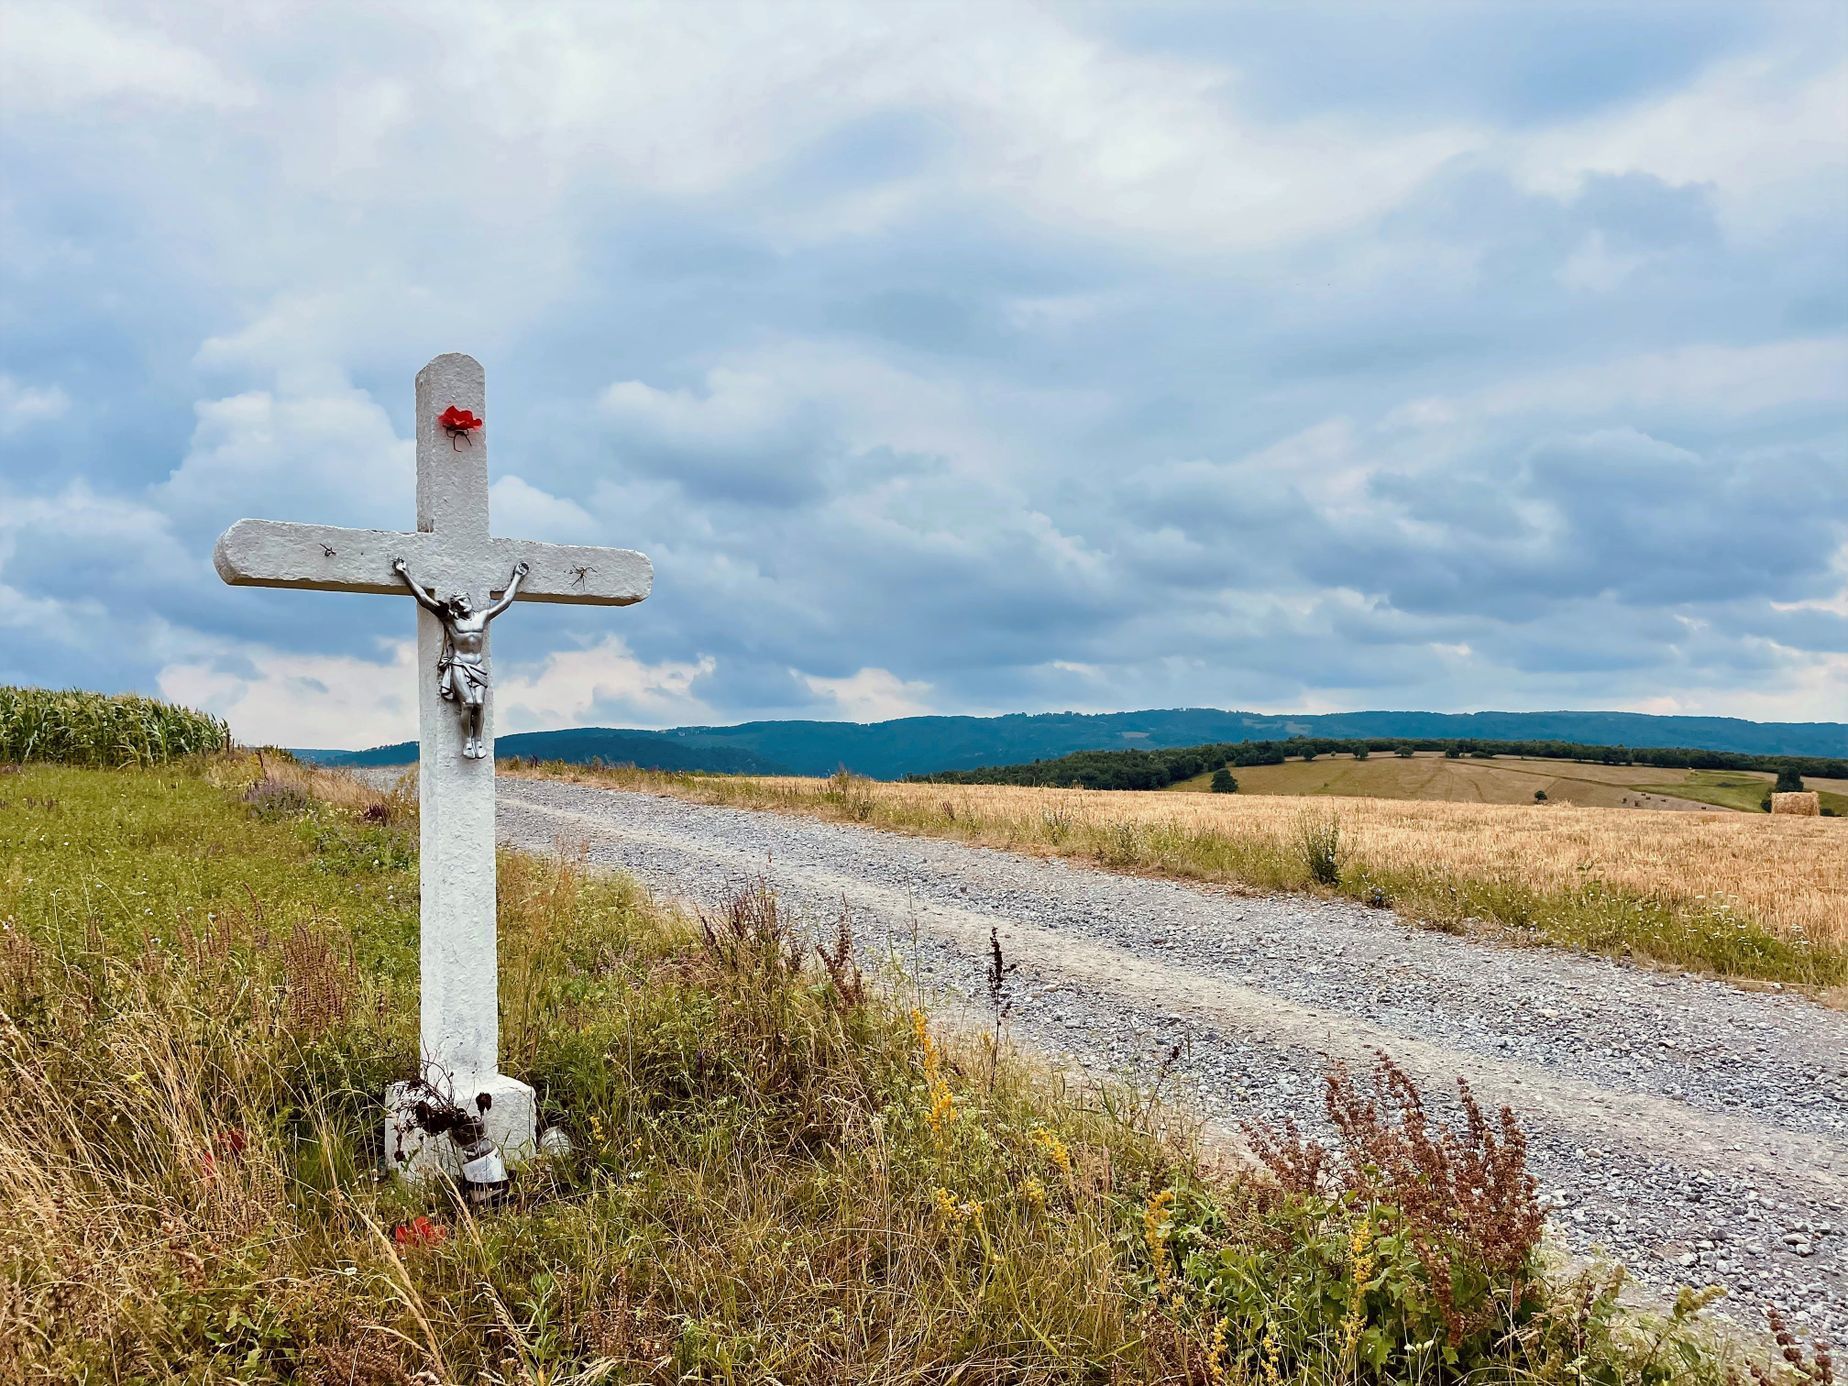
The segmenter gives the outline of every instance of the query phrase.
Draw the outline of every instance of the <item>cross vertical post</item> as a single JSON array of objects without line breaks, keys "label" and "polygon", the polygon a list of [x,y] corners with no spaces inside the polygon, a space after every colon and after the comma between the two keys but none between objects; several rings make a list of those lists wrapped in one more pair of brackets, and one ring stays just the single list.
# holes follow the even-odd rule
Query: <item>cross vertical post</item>
[{"label": "cross vertical post", "polygon": [[[464,759],[462,725],[431,672],[443,654],[445,631],[436,614],[417,610],[419,707],[421,1045],[425,1062],[461,1089],[497,1071],[498,1045],[493,699],[483,713],[486,758]],[[416,529],[437,535],[440,558],[412,576],[443,593],[465,593],[478,610],[488,605],[490,583],[508,578],[468,560],[488,539],[487,427],[453,439],[436,419],[450,405],[485,419],[485,375],[473,358],[452,353],[432,360],[416,377]]]}]

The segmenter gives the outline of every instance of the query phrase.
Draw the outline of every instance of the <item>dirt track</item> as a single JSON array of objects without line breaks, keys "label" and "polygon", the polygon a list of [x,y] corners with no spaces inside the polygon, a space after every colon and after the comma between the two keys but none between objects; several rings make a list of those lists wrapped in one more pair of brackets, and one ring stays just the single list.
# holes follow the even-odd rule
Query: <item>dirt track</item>
[{"label": "dirt track", "polygon": [[848,909],[862,949],[897,959],[930,990],[975,1001],[993,925],[1014,963],[1014,1037],[1066,1063],[1096,1073],[1145,1078],[1178,1042],[1181,1094],[1223,1131],[1250,1115],[1319,1121],[1319,1079],[1332,1059],[1364,1064],[1383,1047],[1434,1093],[1465,1075],[1481,1096],[1523,1114],[1557,1235],[1576,1252],[1606,1248],[1659,1290],[1684,1282],[1730,1286],[1732,1315],[1747,1323],[1769,1298],[1810,1332],[1839,1339],[1848,1331],[1848,1018],[1802,1000],[1550,951],[1528,951],[1413,929],[1386,913],[1339,902],[1239,895],[874,830],[552,782],[501,781],[501,837],[525,849],[586,846],[594,866],[627,870],[661,893],[709,901],[758,874],[821,926]]}]

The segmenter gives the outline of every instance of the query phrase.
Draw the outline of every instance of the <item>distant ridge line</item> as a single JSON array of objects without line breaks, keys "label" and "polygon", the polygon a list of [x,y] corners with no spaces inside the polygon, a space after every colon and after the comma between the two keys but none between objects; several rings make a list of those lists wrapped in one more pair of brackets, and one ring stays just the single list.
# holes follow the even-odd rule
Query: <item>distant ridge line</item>
[{"label": "distant ridge line", "polygon": [[[1562,741],[1601,746],[1698,749],[1767,756],[1848,757],[1848,722],[1770,723],[1737,718],[1588,711],[1437,713],[1402,711],[1272,715],[1202,707],[1106,713],[1017,713],[986,717],[929,715],[871,723],[783,720],[652,730],[588,727],[510,734],[496,739],[499,754],[579,762],[631,763],[648,769],[754,774],[827,774],[842,765],[879,779],[1014,764],[1094,750],[1160,749],[1305,736],[1329,738],[1402,737]],[[320,763],[353,766],[403,764],[416,760],[415,741],[355,751],[304,749],[297,754]]]}]

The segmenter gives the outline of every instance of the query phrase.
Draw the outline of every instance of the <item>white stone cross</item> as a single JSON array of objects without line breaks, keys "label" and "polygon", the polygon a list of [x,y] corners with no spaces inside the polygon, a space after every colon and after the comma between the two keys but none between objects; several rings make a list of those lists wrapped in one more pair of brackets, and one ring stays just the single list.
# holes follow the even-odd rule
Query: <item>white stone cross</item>
[{"label": "white stone cross", "polygon": [[[244,519],[220,536],[213,561],[225,583],[409,596],[392,563],[404,558],[410,577],[440,595],[465,594],[478,612],[489,606],[521,561],[529,566],[517,600],[625,606],[645,599],[652,588],[652,565],[641,553],[619,549],[554,545],[490,537],[486,428],[450,431],[438,419],[451,407],[485,417],[484,372],[469,355],[445,354],[416,375],[416,531],[407,533]],[[420,604],[417,612],[419,705],[421,1042],[425,1072],[453,1102],[472,1112],[480,1095],[490,1096],[486,1133],[514,1161],[534,1148],[533,1090],[499,1072],[492,683],[483,715],[484,759],[463,758],[463,720],[440,694],[437,669],[446,638],[443,623]],[[438,1166],[456,1169],[450,1140],[425,1140],[402,1119],[416,1093],[399,1084],[387,1098],[398,1115],[387,1123],[387,1164],[420,1174]]]}]

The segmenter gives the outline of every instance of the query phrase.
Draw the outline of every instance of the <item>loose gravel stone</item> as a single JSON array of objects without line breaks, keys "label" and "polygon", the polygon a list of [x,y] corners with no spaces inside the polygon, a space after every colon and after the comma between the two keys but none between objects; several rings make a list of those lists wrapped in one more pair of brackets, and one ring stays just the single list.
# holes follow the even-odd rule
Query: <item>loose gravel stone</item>
[{"label": "loose gravel stone", "polygon": [[756,876],[825,929],[846,909],[864,958],[896,961],[926,991],[963,1000],[973,1021],[985,1014],[984,970],[991,927],[1011,962],[1012,1036],[1079,1071],[1159,1084],[1223,1134],[1252,1119],[1320,1126],[1322,1077],[1333,1060],[1363,1065],[1382,1047],[1434,1094],[1464,1075],[1486,1104],[1511,1104],[1530,1133],[1530,1163],[1555,1206],[1552,1231],[1574,1253],[1608,1252],[1665,1295],[1683,1282],[1727,1284],[1731,1315],[1750,1325],[1763,1301],[1777,1302],[1801,1331],[1839,1340],[1848,1330],[1848,1216],[1848,1017],[1802,999],[1552,950],[1529,950],[1414,928],[1387,911],[1313,898],[1251,895],[1105,872],[1062,861],[801,818],[547,781],[501,780],[499,817],[502,839],[531,851],[583,844],[593,865],[630,872],[659,893],[711,903]]}]

